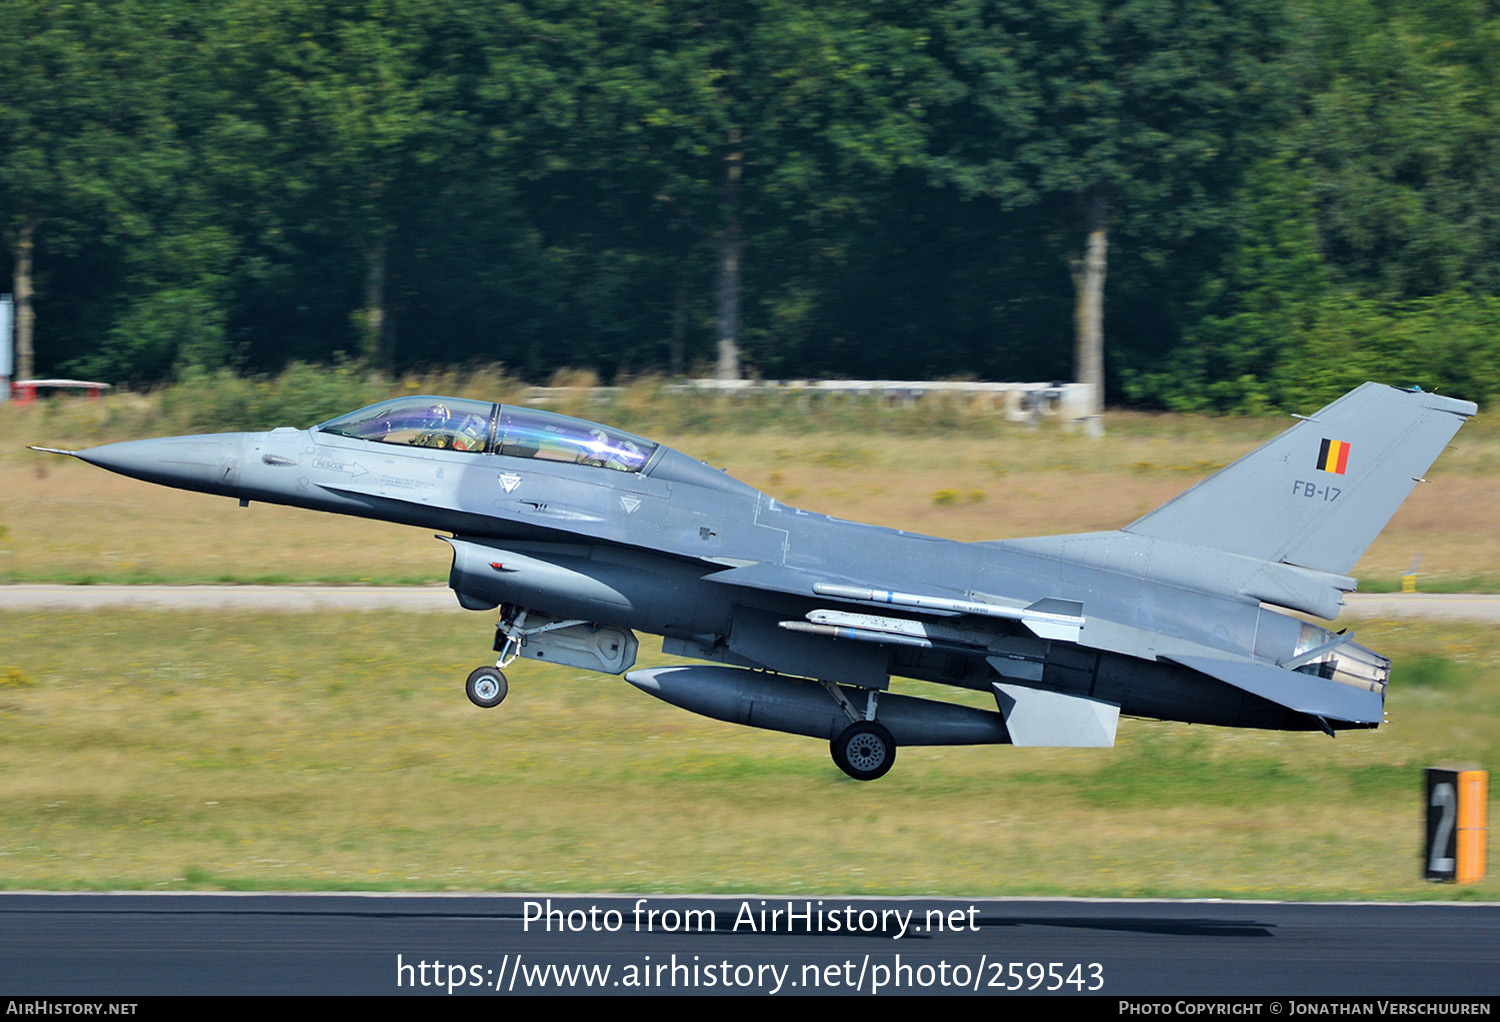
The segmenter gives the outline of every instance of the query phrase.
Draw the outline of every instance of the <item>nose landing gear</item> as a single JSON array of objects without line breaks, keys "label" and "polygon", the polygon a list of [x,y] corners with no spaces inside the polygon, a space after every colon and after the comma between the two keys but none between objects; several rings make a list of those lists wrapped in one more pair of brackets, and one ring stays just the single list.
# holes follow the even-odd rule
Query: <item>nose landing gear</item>
[{"label": "nose landing gear", "polygon": [[471,702],[482,708],[491,708],[500,704],[508,693],[508,684],[505,674],[497,667],[485,666],[476,669],[470,673],[466,682],[466,693]]},{"label": "nose landing gear", "polygon": [[502,668],[509,666],[517,657],[526,634],[524,627],[527,610],[507,606],[502,609],[498,623],[494,649],[501,654],[494,666],[477,667],[468,677],[465,686],[466,694],[472,703],[482,708],[492,708],[503,702],[508,693],[508,682]]}]

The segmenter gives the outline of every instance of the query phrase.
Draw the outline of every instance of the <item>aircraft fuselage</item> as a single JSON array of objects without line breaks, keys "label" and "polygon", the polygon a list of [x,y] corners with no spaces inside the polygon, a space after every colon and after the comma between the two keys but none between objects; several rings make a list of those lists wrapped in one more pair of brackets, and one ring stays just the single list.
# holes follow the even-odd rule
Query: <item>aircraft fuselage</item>
[{"label": "aircraft fuselage", "polygon": [[[437,531],[454,550],[449,583],[466,609],[499,609],[500,667],[519,655],[623,674],[635,663],[636,631],[661,635],[665,652],[721,665],[635,671],[628,680],[671,703],[724,720],[830,738],[839,764],[857,777],[880,776],[900,744],[990,743],[1108,745],[1119,714],[1231,726],[1328,731],[1379,725],[1390,662],[1341,636],[1268,607],[1267,603],[1332,618],[1355,581],[1342,575],[1358,552],[1326,541],[1304,553],[1307,535],[1378,532],[1361,513],[1360,484],[1388,504],[1411,488],[1406,461],[1382,470],[1407,441],[1397,421],[1366,481],[1358,457],[1376,450],[1356,430],[1406,414],[1431,435],[1414,457],[1432,460],[1473,405],[1367,385],[1281,437],[1165,507],[1117,532],[967,544],[795,509],[681,452],[602,425],[532,410],[446,398],[398,398],[314,427],[130,441],[71,453],[93,464],[148,481],[212,494],[412,525]],[[892,675],[992,693],[995,713],[885,694]],[[1201,517],[1228,501],[1247,524],[1221,541]],[[505,698],[504,675],[474,672],[469,695],[484,706]]]}]

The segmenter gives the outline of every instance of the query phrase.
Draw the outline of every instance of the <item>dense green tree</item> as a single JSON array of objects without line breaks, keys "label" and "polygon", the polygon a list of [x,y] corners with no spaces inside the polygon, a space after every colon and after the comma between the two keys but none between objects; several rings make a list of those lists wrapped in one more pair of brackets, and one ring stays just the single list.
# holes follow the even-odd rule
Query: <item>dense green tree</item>
[{"label": "dense green tree", "polygon": [[[101,303],[87,342],[48,351],[45,361],[54,366],[64,361],[105,368],[128,377],[158,375],[171,365],[183,326],[190,345],[209,350],[219,345],[211,311],[201,322],[161,322],[173,301],[212,303],[213,270],[202,271],[193,251],[194,214],[185,210],[189,162],[175,127],[172,88],[191,59],[191,32],[183,21],[187,10],[128,0],[62,4],[9,0],[0,6],[0,78],[7,86],[0,112],[0,227],[11,253],[17,310],[17,374],[33,374],[35,255],[40,241],[50,254],[66,258],[88,250],[133,297]],[[79,303],[77,294],[41,295],[62,309]],[[129,337],[112,328],[133,322]]]},{"label": "dense green tree", "polygon": [[1228,194],[1237,174],[1265,140],[1266,123],[1286,111],[1275,64],[1284,39],[1276,5],[1258,0],[1092,0],[955,0],[942,10],[938,50],[959,87],[937,153],[937,172],[971,196],[986,196],[1013,208],[1035,203],[1047,210],[1055,239],[1062,234],[1075,290],[1074,378],[1093,385],[1096,400],[1102,400],[1104,291],[1111,228],[1127,217],[1136,235],[1169,246],[1215,222],[1215,204]]},{"label": "dense green tree", "polygon": [[750,366],[772,375],[1051,377],[1100,374],[1102,318],[1108,304],[1112,383],[1131,400],[1203,409],[1298,404],[1354,373],[1492,392],[1500,281],[1500,18],[1489,3],[1449,0],[1402,8],[1381,0],[942,0],[919,4],[701,0],[495,0],[228,0],[207,6],[182,0],[3,0],[0,4],[0,265],[17,291],[22,372],[30,372],[37,309],[36,367],[146,383],[194,368],[268,369],[347,353],[393,367],[500,360],[533,380],[570,365],[612,375],[712,364],[726,377]]},{"label": "dense green tree", "polygon": [[[1304,404],[1370,378],[1453,390],[1482,400],[1492,389],[1480,354],[1493,348],[1481,338],[1500,334],[1494,302],[1500,238],[1497,228],[1500,82],[1486,42],[1497,36],[1497,18],[1482,5],[1459,2],[1399,8],[1384,4],[1300,0],[1291,6],[1298,30],[1285,62],[1303,111],[1278,137],[1276,155],[1253,166],[1243,187],[1225,204],[1229,229],[1221,267],[1192,301],[1183,346],[1163,353],[1153,370],[1131,376],[1127,394],[1176,407],[1250,410]],[[1438,343],[1437,316],[1451,317],[1448,344]]]},{"label": "dense green tree", "polygon": [[1317,200],[1323,251],[1337,279],[1403,298],[1437,294],[1461,286],[1474,286],[1491,295],[1500,291],[1500,64],[1494,57],[1500,41],[1500,11],[1491,4],[1452,0],[1400,7],[1376,0],[1298,0],[1301,56],[1293,65],[1307,110],[1291,141],[1308,163]]},{"label": "dense green tree", "polygon": [[1157,354],[1154,366],[1150,360],[1125,370],[1124,391],[1128,399],[1193,411],[1226,409],[1259,413],[1298,396],[1281,393],[1280,385],[1292,375],[1290,367],[1321,319],[1320,312],[1330,293],[1330,274],[1320,252],[1314,196],[1308,167],[1289,156],[1269,157],[1251,167],[1239,192],[1225,200],[1231,223],[1214,237],[1224,245],[1217,273],[1204,275],[1197,294],[1184,301],[1186,324],[1182,341]]},{"label": "dense green tree", "polygon": [[424,0],[363,0],[353,3],[319,0],[280,0],[276,3],[228,3],[215,16],[222,115],[213,128],[219,159],[220,187],[228,198],[250,181],[249,208],[240,210],[240,228],[254,232],[263,258],[275,263],[290,241],[294,248],[320,234],[336,248],[353,252],[360,268],[360,298],[355,322],[362,354],[374,363],[388,366],[395,358],[394,320],[389,311],[388,278],[391,245],[402,219],[424,200],[423,192],[453,152],[463,114],[450,52],[452,5]]},{"label": "dense green tree", "polygon": [[[922,151],[920,90],[926,66],[917,33],[886,16],[881,6],[763,0],[750,4],[710,0],[656,0],[602,5],[558,5],[560,47],[553,64],[567,69],[565,87],[575,104],[566,121],[572,144],[554,148],[561,169],[574,170],[634,210],[639,223],[653,226],[658,252],[677,262],[707,251],[712,262],[717,375],[731,380],[741,374],[742,295],[746,252],[788,223],[810,236],[849,212],[858,182],[915,162]],[[678,274],[678,280],[701,279],[700,273]]]}]

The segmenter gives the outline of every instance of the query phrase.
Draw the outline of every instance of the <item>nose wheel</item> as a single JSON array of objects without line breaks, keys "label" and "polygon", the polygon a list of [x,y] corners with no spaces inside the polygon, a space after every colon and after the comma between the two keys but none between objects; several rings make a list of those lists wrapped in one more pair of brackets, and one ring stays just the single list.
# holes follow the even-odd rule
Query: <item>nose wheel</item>
[{"label": "nose wheel", "polygon": [[895,760],[896,744],[890,732],[878,722],[865,720],[851,724],[830,742],[830,750],[835,763],[848,775],[857,780],[875,780],[890,770]]},{"label": "nose wheel", "polygon": [[466,693],[471,702],[482,708],[491,708],[500,704],[508,693],[508,682],[503,672],[491,665],[475,669],[468,677],[466,684]]}]

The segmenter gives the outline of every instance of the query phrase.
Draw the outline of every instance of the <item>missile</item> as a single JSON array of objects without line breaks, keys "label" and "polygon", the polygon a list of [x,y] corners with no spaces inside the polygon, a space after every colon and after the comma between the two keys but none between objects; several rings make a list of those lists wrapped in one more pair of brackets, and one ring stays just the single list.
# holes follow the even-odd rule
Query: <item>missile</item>
[{"label": "missile", "polygon": [[[833,638],[926,648],[935,648],[938,644],[926,638],[893,632],[877,631],[830,624],[790,620],[778,622],[780,628],[790,631]],[[963,648],[950,645],[946,648],[957,649]]]},{"label": "missile", "polygon": [[1041,638],[1076,642],[1085,623],[1081,604],[1074,601],[1047,598],[1023,607],[972,600],[962,600],[831,583],[815,583],[812,589],[816,594],[861,602],[870,602],[957,614],[1016,620]]}]

